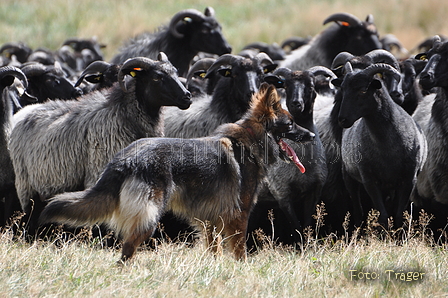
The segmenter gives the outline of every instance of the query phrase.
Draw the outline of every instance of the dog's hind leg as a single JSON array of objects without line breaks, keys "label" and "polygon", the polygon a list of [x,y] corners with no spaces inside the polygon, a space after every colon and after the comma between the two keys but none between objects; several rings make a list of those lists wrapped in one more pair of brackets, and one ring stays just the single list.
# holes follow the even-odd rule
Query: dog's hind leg
[{"label": "dog's hind leg", "polygon": [[150,237],[151,237],[155,229],[155,226],[143,232],[137,232],[133,233],[127,237],[124,241],[122,250],[121,261],[125,262],[131,258],[134,254],[136,250],[139,245]]},{"label": "dog's hind leg", "polygon": [[166,193],[163,189],[156,188],[136,177],[129,177],[123,184],[120,195],[120,203],[112,219],[112,226],[117,227],[118,232],[123,238],[123,244],[121,260],[123,262],[131,258],[139,245],[150,237],[154,232],[163,210],[163,203]]}]

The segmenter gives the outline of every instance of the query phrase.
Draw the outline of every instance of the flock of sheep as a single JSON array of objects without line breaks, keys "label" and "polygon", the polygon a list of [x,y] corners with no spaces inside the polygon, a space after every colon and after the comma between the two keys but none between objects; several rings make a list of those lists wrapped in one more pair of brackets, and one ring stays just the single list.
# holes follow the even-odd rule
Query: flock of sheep
[{"label": "flock of sheep", "polygon": [[[3,207],[0,224],[4,226],[17,210],[25,212],[28,233],[32,235],[38,228],[38,216],[49,199],[62,192],[84,190],[96,182],[108,162],[119,151],[140,138],[164,136],[186,138],[207,136],[221,124],[238,121],[249,109],[252,95],[257,92],[262,82],[274,85],[282,96],[284,104],[296,123],[314,133],[316,137],[313,142],[303,143],[288,142],[298,153],[303,169],[280,161],[269,168],[264,184],[260,187],[257,205],[252,213],[249,231],[266,226],[268,209],[276,209],[275,229],[278,240],[286,243],[299,241],[303,229],[314,224],[313,217],[318,203],[325,202],[328,232],[341,230],[346,213],[350,212],[353,226],[362,226],[370,209],[380,210],[379,222],[387,227],[391,217],[396,228],[403,225],[403,211],[422,208],[434,213],[439,221],[437,228],[444,227],[448,213],[448,106],[446,95],[448,84],[448,44],[435,35],[421,54],[398,60],[389,50],[401,44],[390,37],[381,40],[371,15],[363,21],[348,13],[333,14],[324,20],[325,29],[309,40],[292,39],[285,42],[284,48],[256,42],[235,55],[223,35],[212,8],[206,8],[204,13],[191,9],[181,11],[172,17],[171,22],[154,33],[144,33],[128,41],[110,62],[103,61],[100,44],[95,40],[70,39],[56,52],[39,49],[33,51],[21,43],[4,44],[1,50],[0,87],[2,91],[0,105],[0,200]],[[180,225],[167,221],[165,225],[180,229]]]}]

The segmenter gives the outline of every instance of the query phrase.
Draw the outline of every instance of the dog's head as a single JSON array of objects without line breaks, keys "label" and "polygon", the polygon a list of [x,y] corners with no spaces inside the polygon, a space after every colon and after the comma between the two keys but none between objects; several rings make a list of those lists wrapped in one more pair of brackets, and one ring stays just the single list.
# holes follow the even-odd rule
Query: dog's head
[{"label": "dog's head", "polygon": [[296,124],[289,112],[282,108],[280,101],[280,98],[275,87],[271,85],[263,83],[259,91],[254,97],[252,108],[253,116],[264,126],[266,130],[273,138],[280,148],[279,153],[281,158],[286,161],[293,161],[303,174],[305,169],[291,146],[290,146],[281,138],[286,138],[296,142],[312,141],[315,136],[312,132]]}]

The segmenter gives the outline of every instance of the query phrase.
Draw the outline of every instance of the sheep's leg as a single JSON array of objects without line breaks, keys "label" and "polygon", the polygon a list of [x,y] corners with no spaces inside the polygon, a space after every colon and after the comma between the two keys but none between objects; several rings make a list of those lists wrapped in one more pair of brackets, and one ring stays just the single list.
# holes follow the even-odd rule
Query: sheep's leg
[{"label": "sheep's leg", "polygon": [[13,185],[6,191],[5,200],[4,219],[4,223],[6,224],[10,224],[11,222],[10,221],[16,212],[21,212],[21,206],[14,185]]},{"label": "sheep's leg", "polygon": [[363,209],[361,202],[361,198],[360,194],[362,185],[347,174],[344,174],[343,177],[344,183],[349,194],[352,205],[352,208],[354,225],[359,227],[361,224],[364,218],[364,214]]},{"label": "sheep's leg", "polygon": [[294,231],[293,234],[294,238],[296,242],[300,242],[301,240],[298,233],[302,231],[302,226],[295,210],[293,202],[291,197],[287,197],[279,200],[278,201],[280,209],[284,212],[290,224]]},{"label": "sheep's leg", "polygon": [[410,195],[412,191],[413,187],[412,183],[406,183],[400,187],[399,188],[398,186],[396,199],[397,201],[395,212],[395,227],[401,227],[403,223],[403,212],[408,208],[410,201]]},{"label": "sheep's leg", "polygon": [[387,227],[388,212],[384,203],[381,190],[377,187],[376,186],[374,182],[364,182],[364,187],[366,191],[370,198],[371,198],[374,209],[380,212],[379,221],[379,223],[385,227]]},{"label": "sheep's leg", "polygon": [[313,215],[316,211],[316,207],[318,204],[320,200],[321,192],[322,187],[317,187],[315,191],[310,194],[310,196],[305,198],[304,203],[303,211],[304,217],[304,225],[305,227],[314,225],[313,224]]},{"label": "sheep's leg", "polygon": [[436,167],[430,175],[430,182],[434,195],[436,201],[440,203],[447,204],[448,204],[448,184],[445,182],[448,180],[448,176],[446,172],[446,167],[444,163],[441,164],[436,166]]},{"label": "sheep's leg", "polygon": [[277,183],[271,183],[267,186],[269,186],[269,190],[272,195],[285,215],[293,231],[293,235],[295,243],[300,243],[302,240],[299,234],[302,230],[302,225],[298,217],[296,210],[294,206],[294,202],[297,198],[291,194],[289,187],[279,186],[279,182]]}]

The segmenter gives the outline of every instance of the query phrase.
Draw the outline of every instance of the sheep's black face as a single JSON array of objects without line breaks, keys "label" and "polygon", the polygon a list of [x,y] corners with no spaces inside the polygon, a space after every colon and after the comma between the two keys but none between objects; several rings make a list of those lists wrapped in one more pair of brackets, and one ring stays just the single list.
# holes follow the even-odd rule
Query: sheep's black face
[{"label": "sheep's black face", "polygon": [[339,112],[338,119],[339,125],[344,128],[348,128],[352,126],[356,120],[367,115],[376,109],[377,102],[374,96],[375,92],[382,87],[382,83],[378,79],[373,79],[362,74],[358,74],[348,73],[345,77],[341,84],[342,100]]},{"label": "sheep's black face", "polygon": [[296,72],[293,76],[291,80],[286,82],[285,86],[286,96],[286,104],[290,113],[291,113],[296,121],[303,118],[312,113],[314,102],[316,95],[314,88],[314,84],[310,76],[306,75],[301,72]]},{"label": "sheep's black face", "polygon": [[363,22],[359,25],[344,28],[346,36],[345,51],[346,51],[355,55],[363,55],[373,50],[383,48],[379,38],[375,25]]},{"label": "sheep's black face", "polygon": [[233,50],[222,34],[221,27],[215,19],[211,17],[207,17],[204,21],[198,22],[194,22],[189,24],[190,28],[188,28],[189,33],[190,39],[190,47],[198,51],[214,54],[221,55],[229,53]]},{"label": "sheep's black face", "polygon": [[418,55],[417,58],[428,61],[425,67],[422,71],[419,76],[419,82],[423,89],[428,90],[434,87],[441,87],[448,88],[448,42],[443,43],[439,43],[432,48],[428,53]]},{"label": "sheep's black face", "polygon": [[38,76],[30,77],[29,80],[28,93],[38,98],[38,102],[43,102],[49,99],[72,99],[82,95],[83,91],[79,88],[76,88],[71,82],[64,77],[48,72]]},{"label": "sheep's black face", "polygon": [[154,104],[158,106],[176,106],[182,109],[188,109],[191,103],[191,94],[180,81],[173,66],[166,63],[158,62],[155,66],[147,70],[140,70],[139,73],[134,75],[137,81],[136,88],[143,91],[137,91],[136,94],[143,94],[143,97],[139,101],[145,104],[146,106],[148,98]]},{"label": "sheep's black face", "polygon": [[[244,60],[239,60],[226,67],[222,67],[217,71],[224,79],[219,80],[215,89],[226,92],[225,96],[231,100],[228,104],[232,106],[232,114],[238,119],[246,112],[249,107],[252,97],[258,91],[264,76],[263,70],[258,63],[249,59],[242,59]],[[222,86],[226,86],[226,88],[222,88]]]}]

